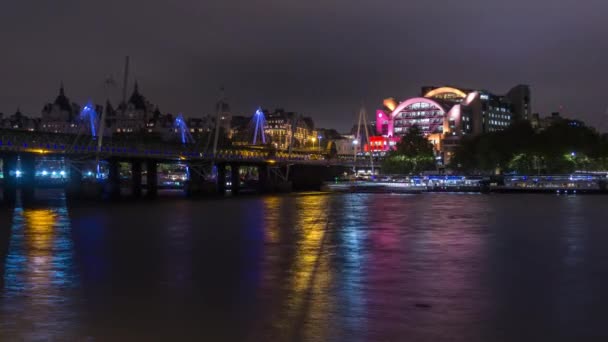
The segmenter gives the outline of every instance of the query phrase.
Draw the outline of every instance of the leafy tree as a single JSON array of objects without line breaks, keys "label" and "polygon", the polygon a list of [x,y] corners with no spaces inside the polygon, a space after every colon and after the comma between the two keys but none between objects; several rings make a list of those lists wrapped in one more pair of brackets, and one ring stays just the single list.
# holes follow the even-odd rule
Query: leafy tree
[{"label": "leafy tree", "polygon": [[552,173],[571,172],[577,169],[591,170],[596,169],[605,169],[608,165],[608,137],[599,135],[593,128],[577,125],[570,125],[568,120],[562,120],[539,132],[535,132],[527,121],[519,122],[502,131],[483,134],[478,136],[465,138],[457,150],[452,167],[465,171],[476,172],[491,172],[497,168],[506,171],[528,174],[535,173]]},{"label": "leafy tree", "polygon": [[417,126],[413,126],[409,130],[401,139],[397,144],[395,150],[388,153],[382,163],[384,173],[407,174],[418,173],[422,171],[435,168],[434,159],[434,149],[432,145]]}]

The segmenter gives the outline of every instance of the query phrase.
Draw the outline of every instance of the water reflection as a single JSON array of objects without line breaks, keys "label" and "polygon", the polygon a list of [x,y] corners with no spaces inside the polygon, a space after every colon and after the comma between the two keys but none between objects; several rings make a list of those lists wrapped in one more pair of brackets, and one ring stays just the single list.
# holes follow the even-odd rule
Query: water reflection
[{"label": "water reflection", "polygon": [[280,224],[281,222],[280,217],[282,213],[282,209],[281,204],[283,202],[280,197],[276,196],[268,196],[263,198],[264,210],[264,223],[265,243],[278,243],[280,240]]},{"label": "water reflection", "polygon": [[331,255],[330,246],[326,245],[328,234],[329,221],[328,214],[328,197],[301,196],[296,203],[298,215],[298,219],[294,228],[295,232],[299,237],[296,247],[296,252],[289,282],[291,286],[287,301],[290,309],[288,315],[292,324],[293,340],[308,340],[312,338],[321,339],[327,334],[327,329],[331,325],[326,314],[332,310],[333,299],[330,295],[331,270],[329,266],[329,259]]},{"label": "water reflection", "polygon": [[[565,215],[560,228],[562,239],[561,243],[562,263],[561,268],[556,279],[556,289],[554,293],[555,311],[555,321],[566,325],[576,321],[583,322],[589,320],[588,306],[594,299],[592,295],[592,286],[587,276],[588,266],[586,259],[588,236],[592,222],[587,222],[587,216],[585,212],[585,201],[583,197],[572,196],[561,199],[559,205],[563,208],[559,210]],[[573,333],[565,331],[561,328],[557,328],[565,336],[570,335],[574,339]],[[580,328],[577,328],[579,334],[585,334]]]},{"label": "water reflection", "polygon": [[164,219],[164,225],[166,229],[163,239],[164,243],[160,246],[165,250],[166,259],[165,266],[166,276],[165,285],[182,291],[187,289],[191,286],[190,282],[192,278],[192,262],[191,255],[193,250],[192,227],[190,220],[192,215],[191,211],[192,207],[184,204],[175,206],[175,210],[171,216],[167,215]]},{"label": "water reflection", "polygon": [[334,302],[331,293],[332,268],[330,268],[331,248],[328,244],[329,234],[328,213],[330,209],[328,197],[312,196],[264,197],[264,218],[265,244],[262,263],[262,281],[258,291],[259,301],[264,304],[258,313],[261,317],[257,321],[252,336],[261,336],[273,340],[324,340],[332,323],[329,319]]},{"label": "water reflection", "polygon": [[64,197],[46,208],[23,208],[19,206],[14,209],[9,247],[5,262],[4,285],[0,310],[4,318],[0,324],[0,331],[9,338],[24,339],[60,339],[70,337],[75,333],[73,325],[76,317],[73,307],[74,291],[79,286],[74,272],[72,242],[70,236],[70,223]]},{"label": "water reflection", "polygon": [[331,222],[332,231],[336,231],[337,239],[336,244],[337,248],[336,259],[334,266],[337,272],[336,295],[337,301],[334,321],[341,330],[335,332],[336,338],[345,339],[352,341],[364,341],[368,322],[366,313],[365,288],[365,271],[367,267],[369,252],[367,245],[368,233],[368,223],[374,209],[370,207],[369,198],[365,195],[350,194],[346,199],[333,198],[332,214],[333,218]]},{"label": "water reflection", "polygon": [[82,340],[89,336],[102,340],[158,340],[345,341],[423,341],[456,340],[471,341],[546,340],[548,336],[593,337],[603,334],[603,311],[608,304],[608,256],[604,197],[429,195],[343,194],[331,195],[244,197],[227,200],[145,202],[110,204],[98,207],[72,207],[68,215],[64,199],[39,208],[17,208],[7,216],[0,210],[0,223],[10,222],[10,236],[4,231],[0,237],[0,256],[4,256],[0,310],[0,340]]}]

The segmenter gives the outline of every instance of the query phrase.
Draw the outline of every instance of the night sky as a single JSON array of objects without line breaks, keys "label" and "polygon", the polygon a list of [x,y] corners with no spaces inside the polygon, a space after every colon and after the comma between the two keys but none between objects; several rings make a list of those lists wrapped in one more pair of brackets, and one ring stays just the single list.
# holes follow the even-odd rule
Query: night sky
[{"label": "night sky", "polygon": [[[355,113],[363,100],[370,112],[379,106],[383,98],[391,96],[401,99],[418,95],[421,86],[450,84],[473,88],[483,88],[501,94],[520,82],[532,87],[533,110],[545,115],[563,106],[562,113],[608,130],[607,70],[608,58],[608,0],[529,0],[499,1],[477,0],[444,1],[270,0],[174,0],[158,1],[4,0],[0,12],[0,112],[11,115],[19,105],[25,114],[39,116],[44,103],[54,100],[61,79],[71,100],[81,103],[89,99],[101,104],[105,101],[104,80],[110,75],[121,85],[124,55],[131,55],[132,79],[138,79],[141,92],[164,112],[182,112],[189,117],[211,113],[222,84],[235,114],[251,114],[258,105],[267,108],[280,107],[312,116],[319,126],[347,130],[355,120]],[[119,100],[120,86],[110,93],[114,103]]]}]

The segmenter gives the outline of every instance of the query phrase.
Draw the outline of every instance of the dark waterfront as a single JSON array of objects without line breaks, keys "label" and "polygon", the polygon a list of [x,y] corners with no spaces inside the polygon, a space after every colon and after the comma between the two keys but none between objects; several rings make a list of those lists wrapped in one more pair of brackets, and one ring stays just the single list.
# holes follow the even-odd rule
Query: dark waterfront
[{"label": "dark waterfront", "polygon": [[1,263],[0,340],[168,340],[327,341],[437,341],[606,340],[605,319],[608,308],[608,240],[606,196],[416,194],[412,195],[368,194],[323,195],[317,194],[192,201],[176,199],[67,207],[64,197],[48,191],[46,205],[36,208],[1,209]]}]

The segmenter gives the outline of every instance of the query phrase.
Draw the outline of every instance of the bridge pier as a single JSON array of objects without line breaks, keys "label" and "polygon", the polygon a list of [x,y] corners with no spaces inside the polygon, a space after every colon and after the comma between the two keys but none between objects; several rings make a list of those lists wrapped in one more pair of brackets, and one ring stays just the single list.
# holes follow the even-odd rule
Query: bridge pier
[{"label": "bridge pier", "polygon": [[189,176],[188,180],[185,184],[185,192],[187,197],[193,197],[201,195],[207,191],[205,180],[202,171],[198,169],[193,165],[189,163],[188,167],[189,171],[188,177]]},{"label": "bridge pier", "polygon": [[231,163],[230,165],[231,169],[231,194],[234,196],[238,195],[240,190],[240,165],[235,163]]},{"label": "bridge pier", "polygon": [[22,200],[24,204],[30,203],[34,200],[35,194],[35,172],[36,160],[35,155],[27,153],[20,156],[21,164],[20,170],[21,172],[21,190]]},{"label": "bridge pier", "polygon": [[16,203],[17,178],[14,172],[16,171],[17,167],[17,155],[13,154],[7,154],[2,157],[3,175],[3,199],[5,203],[12,204]]},{"label": "bridge pier", "polygon": [[82,172],[72,165],[70,163],[68,183],[66,190],[66,195],[70,198],[78,198],[82,196],[83,192],[83,177]]},{"label": "bridge pier", "polygon": [[108,194],[111,199],[115,199],[119,198],[121,194],[120,191],[120,162],[116,159],[108,159],[108,178],[107,182]]},{"label": "bridge pier", "polygon": [[222,196],[225,195],[226,191],[226,164],[221,163],[216,165],[217,171],[217,177],[216,181],[217,185],[217,193]]},{"label": "bridge pier", "polygon": [[267,164],[263,164],[258,166],[258,192],[261,193],[265,193],[271,191],[271,185],[269,181],[269,172],[270,172],[269,168]]},{"label": "bridge pier", "polygon": [[158,174],[157,170],[158,162],[155,160],[147,160],[146,163],[147,176],[146,178],[147,190],[146,197],[151,198],[155,198],[158,193]]},{"label": "bridge pier", "polygon": [[131,163],[132,185],[132,193],[133,197],[138,198],[142,196],[142,165],[141,161],[137,160],[133,160]]}]

